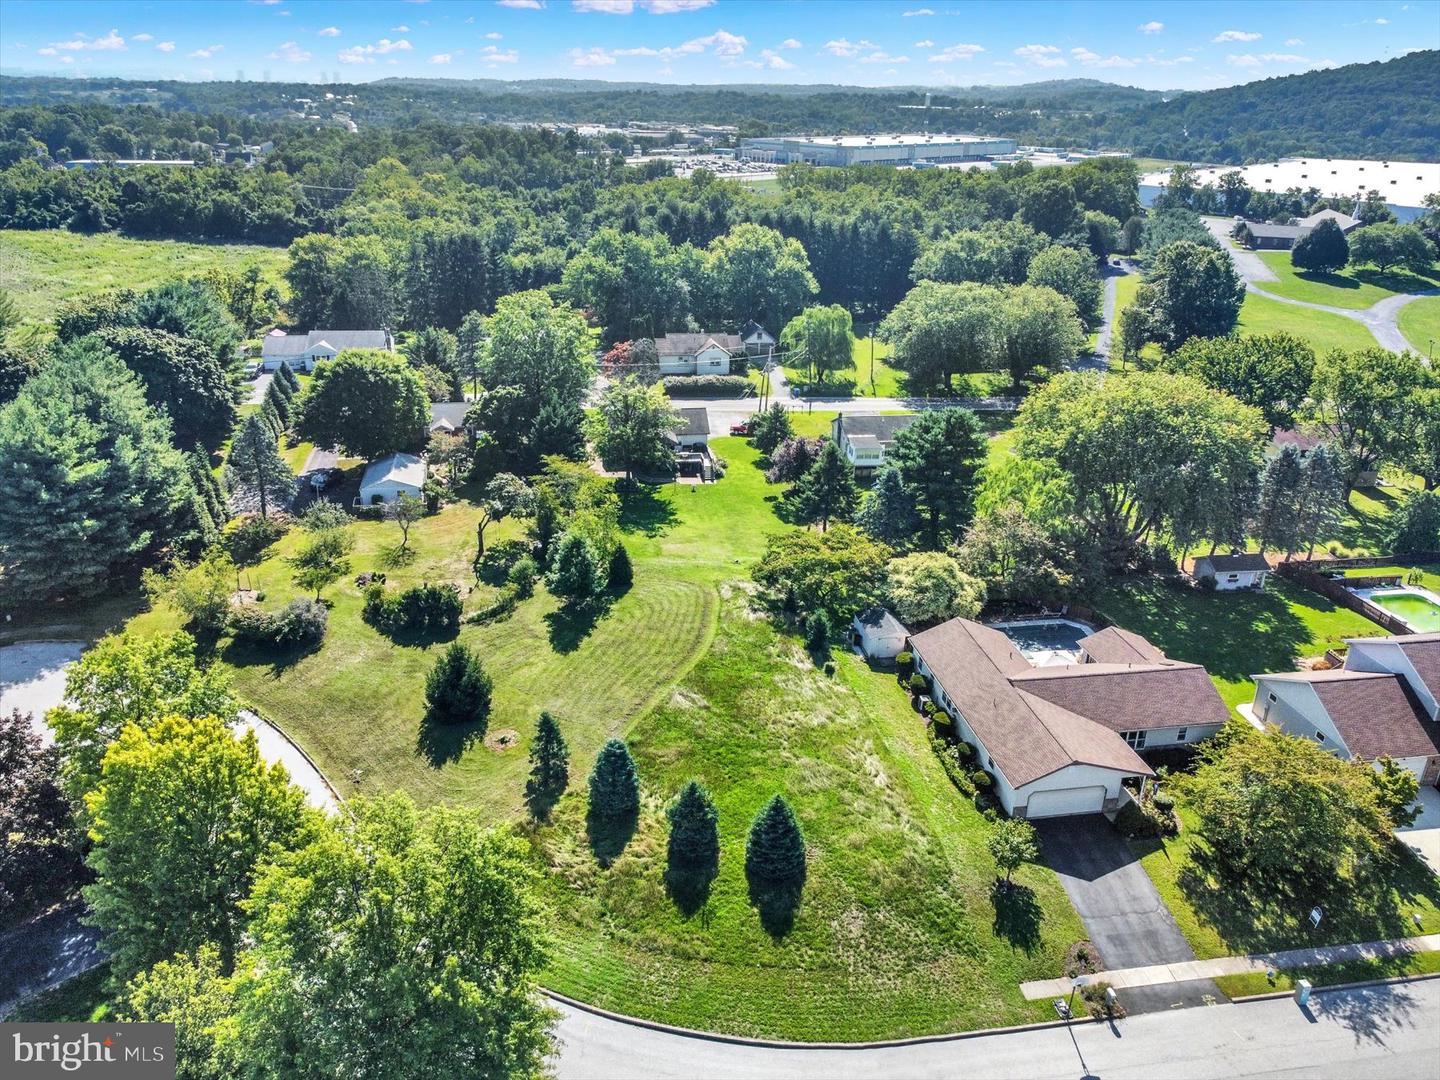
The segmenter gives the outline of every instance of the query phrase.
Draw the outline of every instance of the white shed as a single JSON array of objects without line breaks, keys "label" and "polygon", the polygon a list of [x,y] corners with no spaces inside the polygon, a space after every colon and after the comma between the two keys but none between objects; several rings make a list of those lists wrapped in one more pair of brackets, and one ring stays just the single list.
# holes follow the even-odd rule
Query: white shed
[{"label": "white shed", "polygon": [[854,617],[852,624],[852,643],[868,660],[891,660],[903,650],[909,632],[888,610],[879,606],[872,606]]},{"label": "white shed", "polygon": [[426,479],[426,462],[424,458],[413,454],[394,453],[373,461],[366,467],[356,501],[357,505],[368,506],[394,502],[402,493],[417,499],[421,497]]},{"label": "white shed", "polygon": [[1198,581],[1208,578],[1214,580],[1216,591],[1225,591],[1251,588],[1263,590],[1270,568],[1265,556],[1258,554],[1200,556],[1196,559],[1192,571],[1194,578]]}]

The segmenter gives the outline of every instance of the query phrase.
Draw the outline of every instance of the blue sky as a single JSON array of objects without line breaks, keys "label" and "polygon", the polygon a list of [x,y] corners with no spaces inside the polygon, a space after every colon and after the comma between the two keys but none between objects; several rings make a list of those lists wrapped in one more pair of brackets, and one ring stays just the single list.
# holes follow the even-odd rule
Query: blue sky
[{"label": "blue sky", "polygon": [[1440,48],[1440,0],[1168,3],[1133,0],[1080,3],[1047,2],[961,3],[939,0],[428,0],[0,0],[0,68],[7,72],[173,78],[365,81],[390,76],[523,78],[566,77],[694,83],[758,82],[946,85],[1011,84],[1066,77],[1089,77],[1150,88],[1202,89],[1351,62],[1387,59],[1418,48]]}]

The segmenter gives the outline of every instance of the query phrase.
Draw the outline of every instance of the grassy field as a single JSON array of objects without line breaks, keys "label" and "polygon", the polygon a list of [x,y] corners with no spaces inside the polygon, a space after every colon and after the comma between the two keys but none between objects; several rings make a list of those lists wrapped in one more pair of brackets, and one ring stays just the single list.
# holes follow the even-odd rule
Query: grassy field
[{"label": "grassy field", "polygon": [[111,288],[144,289],[175,277],[196,275],[212,268],[240,269],[258,264],[270,280],[278,283],[287,259],[286,248],[243,244],[211,244],[129,238],[115,234],[88,235],[58,230],[0,230],[0,286],[14,295],[24,324],[47,323],[60,301]]},{"label": "grassy field", "polygon": [[1423,355],[1433,358],[1435,345],[1440,342],[1440,297],[1428,297],[1413,301],[1401,308],[1398,318],[1398,327],[1412,348]]},{"label": "grassy field", "polygon": [[1422,952],[1387,958],[1377,957],[1322,966],[1278,970],[1272,983],[1263,972],[1218,977],[1214,980],[1225,995],[1233,998],[1250,996],[1280,991],[1291,992],[1299,979],[1308,979],[1315,988],[1380,979],[1440,973],[1440,952]]},{"label": "grassy field", "polygon": [[[907,376],[888,362],[891,355],[890,345],[870,337],[855,338],[852,351],[853,368],[831,374],[824,383],[812,384],[816,393],[861,397],[902,398],[910,394]],[[980,397],[1005,394],[1009,388],[1009,375],[1004,373],[983,373],[956,378],[953,392],[958,396],[975,396]],[[803,367],[784,365],[787,381],[796,386],[811,386],[810,372]],[[874,351],[873,384],[871,354],[872,342]]]},{"label": "grassy field", "polygon": [[1292,265],[1290,252],[1271,251],[1257,253],[1280,280],[1259,284],[1265,291],[1303,301],[1337,307],[1360,309],[1366,308],[1391,295],[1423,291],[1440,285],[1440,276],[1433,271],[1425,275],[1417,275],[1401,270],[1385,274],[1372,267],[1347,267],[1333,274],[1299,271]]},{"label": "grassy field", "polygon": [[1142,634],[1172,658],[1205,665],[1226,703],[1233,706],[1253,699],[1254,691],[1250,676],[1254,673],[1294,670],[1299,658],[1322,655],[1327,648],[1340,645],[1344,638],[1384,633],[1377,625],[1319,595],[1272,575],[1264,592],[1203,593],[1193,588],[1167,585],[1152,579],[1116,583],[1102,594],[1096,608],[1124,628]]},{"label": "grassy field", "polygon": [[1434,591],[1440,591],[1440,564],[1397,564],[1373,567],[1345,569],[1344,576],[1349,577],[1399,575],[1408,581],[1413,574],[1416,578],[1414,583]]},{"label": "grassy field", "polygon": [[1267,298],[1251,290],[1247,295],[1240,313],[1237,332],[1248,334],[1287,332],[1305,340],[1319,353],[1337,349],[1353,350],[1378,346],[1376,339],[1362,323],[1341,315],[1304,308]]}]

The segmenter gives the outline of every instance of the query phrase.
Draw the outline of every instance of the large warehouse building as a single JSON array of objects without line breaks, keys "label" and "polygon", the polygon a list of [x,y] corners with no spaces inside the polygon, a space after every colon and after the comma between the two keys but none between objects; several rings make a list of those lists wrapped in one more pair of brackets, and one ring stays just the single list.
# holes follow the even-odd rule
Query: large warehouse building
[{"label": "large warehouse building", "polygon": [[890,135],[817,137],[810,136],[750,138],[742,140],[739,153],[740,159],[781,164],[804,162],[818,165],[843,166],[862,164],[910,165],[920,162],[939,164],[970,161],[980,161],[1016,153],[1016,140],[968,135],[925,134],[894,134]]}]

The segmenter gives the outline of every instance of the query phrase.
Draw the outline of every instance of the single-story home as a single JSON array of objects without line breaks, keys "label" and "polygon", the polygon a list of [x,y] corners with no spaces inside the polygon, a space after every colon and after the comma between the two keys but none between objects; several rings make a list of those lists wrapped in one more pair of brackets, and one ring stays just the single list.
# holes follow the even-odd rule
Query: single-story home
[{"label": "single-story home", "polygon": [[1196,558],[1192,568],[1192,575],[1196,581],[1213,579],[1217,592],[1251,588],[1263,590],[1270,570],[1269,564],[1263,555],[1250,553],[1230,555],[1207,555]]},{"label": "single-story home", "polygon": [[312,330],[304,334],[287,334],[277,329],[268,334],[262,342],[261,369],[267,371],[277,370],[283,361],[294,371],[312,372],[318,360],[328,359],[347,349],[377,349],[394,352],[394,339],[388,330]]},{"label": "single-story home", "polygon": [[886,609],[877,605],[866,609],[855,616],[852,622],[852,643],[866,659],[884,661],[893,660],[903,649],[909,631]]},{"label": "single-story home", "polygon": [[661,375],[700,375],[711,374],[724,375],[730,373],[732,357],[742,352],[744,346],[739,334],[688,334],[668,334],[655,340]]},{"label": "single-story home", "polygon": [[1313,229],[1323,221],[1332,219],[1344,234],[1348,234],[1361,225],[1359,220],[1347,214],[1331,209],[1326,209],[1304,217],[1297,219],[1297,226]]},{"label": "single-story home", "polygon": [[708,446],[708,438],[710,433],[707,410],[701,407],[674,409],[682,422],[681,426],[672,431],[671,438],[675,447],[681,451],[694,450]]},{"label": "single-story home", "polygon": [[402,494],[418,499],[422,497],[427,474],[427,463],[423,457],[406,453],[392,453],[369,463],[364,471],[355,505],[368,506],[394,502]]},{"label": "single-story home", "polygon": [[[1012,817],[1035,818],[1114,811],[1121,804],[1123,780],[1154,775],[1137,750],[1195,742],[1219,730],[1230,714],[1203,667],[1170,660],[1145,641],[1145,653],[1160,656],[1155,662],[1093,662],[1034,667],[1002,632],[969,620],[955,619],[909,638],[917,672],[929,679],[933,700],[953,718],[959,735],[977,747],[979,764],[995,777],[995,796]],[[1107,644],[1122,645],[1124,640],[1112,634],[1094,645],[1102,653]]]},{"label": "single-story home", "polygon": [[1238,229],[1238,238],[1243,245],[1252,249],[1275,250],[1290,250],[1303,237],[1311,231],[1310,227],[1251,222],[1243,222]]},{"label": "single-story home", "polygon": [[1389,756],[1425,785],[1440,786],[1440,633],[1350,639],[1343,669],[1262,674],[1253,676],[1257,691],[1249,712],[1255,722],[1274,725],[1288,734],[1312,739],[1343,758],[1370,761]]},{"label": "single-story home", "polygon": [[429,433],[441,432],[449,434],[457,434],[466,431],[465,417],[472,404],[471,402],[462,401],[458,402],[436,402],[431,404],[430,414]]},{"label": "single-story home", "polygon": [[893,444],[896,435],[915,421],[915,414],[839,414],[832,420],[831,437],[839,446],[846,458],[857,471],[871,472],[884,464],[886,453]]},{"label": "single-story home", "polygon": [[776,338],[757,322],[753,319],[747,321],[741,329],[739,336],[742,342],[746,356],[764,356],[772,352],[776,344]]},{"label": "single-story home", "polygon": [[1166,658],[1164,653],[1142,636],[1113,625],[1080,639],[1077,643],[1081,651],[1081,663],[1116,664],[1154,664],[1164,662]]}]

